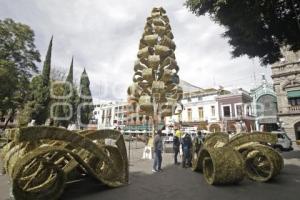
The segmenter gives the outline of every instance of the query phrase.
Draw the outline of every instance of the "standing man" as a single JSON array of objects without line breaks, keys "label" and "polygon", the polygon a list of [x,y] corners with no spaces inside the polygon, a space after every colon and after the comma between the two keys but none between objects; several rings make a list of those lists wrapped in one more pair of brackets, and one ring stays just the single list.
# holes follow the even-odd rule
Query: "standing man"
[{"label": "standing man", "polygon": [[180,147],[180,139],[178,135],[176,134],[178,131],[178,129],[175,130],[175,135],[173,137],[173,142],[174,158],[174,164],[176,165],[178,164],[178,160],[177,159]]},{"label": "standing man", "polygon": [[200,149],[203,144],[203,138],[202,133],[203,132],[199,131],[198,130],[197,135],[194,140],[195,148],[195,152],[192,153],[198,153]]},{"label": "standing man", "polygon": [[152,172],[156,172],[161,171],[162,157],[163,146],[162,137],[162,131],[160,130],[158,130],[156,135],[155,136],[153,141],[154,155],[154,162]]},{"label": "standing man", "polygon": [[187,132],[182,139],[182,148],[183,154],[182,167],[184,168],[188,166],[189,167],[191,167],[191,155],[192,141],[191,137]]}]

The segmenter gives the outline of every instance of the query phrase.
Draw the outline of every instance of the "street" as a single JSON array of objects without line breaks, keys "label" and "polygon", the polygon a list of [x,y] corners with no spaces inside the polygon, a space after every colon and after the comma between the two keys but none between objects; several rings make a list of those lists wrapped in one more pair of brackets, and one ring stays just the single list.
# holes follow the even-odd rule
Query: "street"
[{"label": "street", "polygon": [[[119,188],[111,189],[90,178],[80,181],[68,184],[61,199],[92,200],[100,199],[113,200],[117,199],[128,200],[132,199],[147,200],[157,199],[161,200],[204,199],[214,199],[231,200],[238,199],[249,200],[253,199],[258,200],[276,199],[281,200],[287,199],[291,200],[300,198],[300,151],[284,152],[283,154],[285,162],[285,166],[280,175],[270,182],[266,183],[261,183],[244,180],[239,185],[216,186],[208,185],[205,181],[202,174],[194,172],[189,169],[183,169],[179,166],[172,165],[172,154],[163,154],[163,172],[151,173],[152,165],[152,160],[141,160],[143,148],[143,144],[134,142],[131,146],[130,159],[131,157],[130,172],[130,184]],[[7,176],[0,176],[0,191],[1,195],[0,199],[7,200],[9,195]]]}]

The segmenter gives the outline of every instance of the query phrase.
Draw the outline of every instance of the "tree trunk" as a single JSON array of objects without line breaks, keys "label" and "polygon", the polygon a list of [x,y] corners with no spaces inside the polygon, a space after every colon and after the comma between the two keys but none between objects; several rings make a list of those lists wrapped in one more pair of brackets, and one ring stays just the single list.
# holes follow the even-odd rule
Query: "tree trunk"
[{"label": "tree trunk", "polygon": [[7,127],[9,122],[14,114],[14,112],[13,112],[9,114],[7,119],[4,125],[3,129],[4,131]]}]

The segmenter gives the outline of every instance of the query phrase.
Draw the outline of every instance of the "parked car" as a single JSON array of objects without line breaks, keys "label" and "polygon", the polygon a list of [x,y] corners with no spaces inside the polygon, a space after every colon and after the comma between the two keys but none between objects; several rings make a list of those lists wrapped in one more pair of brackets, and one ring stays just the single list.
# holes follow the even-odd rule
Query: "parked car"
[{"label": "parked car", "polygon": [[293,149],[292,145],[292,141],[284,131],[273,131],[270,133],[275,134],[276,134],[278,139],[277,143],[273,145],[273,149],[274,148],[281,151],[292,151]]}]

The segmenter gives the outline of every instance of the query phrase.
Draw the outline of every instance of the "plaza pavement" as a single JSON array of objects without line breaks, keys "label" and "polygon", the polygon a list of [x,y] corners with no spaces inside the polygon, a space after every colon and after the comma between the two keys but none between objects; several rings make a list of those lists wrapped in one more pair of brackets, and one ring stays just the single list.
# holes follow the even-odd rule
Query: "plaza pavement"
[{"label": "plaza pavement", "polygon": [[[285,162],[285,166],[280,175],[270,182],[266,183],[261,183],[245,180],[236,185],[218,186],[212,186],[207,184],[204,179],[202,174],[194,172],[189,169],[183,169],[179,166],[173,165],[173,159],[172,154],[163,154],[163,172],[154,173],[151,171],[153,162],[150,160],[141,160],[144,145],[141,143],[131,143],[130,160],[130,184],[126,186],[112,189],[100,184],[92,178],[88,178],[81,181],[68,184],[61,199],[72,200],[96,200],[100,199],[111,200],[191,200],[253,200],[300,200],[300,151],[284,152],[283,154]],[[0,176],[0,200],[4,200],[8,199],[8,187],[7,176]]]}]

